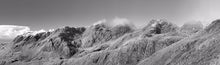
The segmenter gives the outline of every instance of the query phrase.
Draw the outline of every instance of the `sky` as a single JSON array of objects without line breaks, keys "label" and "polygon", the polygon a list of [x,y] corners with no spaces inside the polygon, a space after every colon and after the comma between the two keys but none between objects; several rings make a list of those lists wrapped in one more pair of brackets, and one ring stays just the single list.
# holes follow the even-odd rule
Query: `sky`
[{"label": "sky", "polygon": [[[132,22],[137,26],[143,26],[147,24],[149,20],[156,19],[165,19],[178,25],[181,25],[186,22],[199,21],[200,21],[204,24],[207,24],[216,19],[220,18],[220,0],[0,0],[0,28],[0,33],[8,34],[7,33],[15,34],[10,36],[14,36],[13,37],[9,37],[7,38],[12,38],[16,36],[16,35],[19,35],[15,33],[19,32],[23,30],[31,31],[44,30],[54,29],[66,26],[78,27],[83,26],[87,26],[91,25],[96,22],[104,19],[107,20],[111,20],[117,18],[121,18],[126,19]],[[19,27],[23,27],[21,30],[16,28],[20,28]],[[0,35],[2,37],[6,35]],[[4,32],[7,30],[8,32]]]}]

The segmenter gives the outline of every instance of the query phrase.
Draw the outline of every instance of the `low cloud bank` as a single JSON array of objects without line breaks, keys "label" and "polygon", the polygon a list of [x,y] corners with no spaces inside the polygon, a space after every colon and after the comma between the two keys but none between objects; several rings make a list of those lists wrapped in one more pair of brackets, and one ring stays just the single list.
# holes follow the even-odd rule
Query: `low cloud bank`
[{"label": "low cloud bank", "polygon": [[45,32],[46,31],[42,29],[38,31],[31,31],[30,28],[31,27],[25,26],[11,25],[0,25],[0,39],[7,40],[8,39],[12,39],[16,37],[18,35],[20,35],[28,32],[33,32],[33,34],[36,34],[41,32]]},{"label": "low cloud bank", "polygon": [[103,24],[104,24],[108,26],[115,27],[113,26],[124,25],[128,25],[134,27],[136,26],[131,22],[131,21],[126,18],[121,18],[117,17],[111,20],[108,20],[104,19],[97,22],[92,25]]}]

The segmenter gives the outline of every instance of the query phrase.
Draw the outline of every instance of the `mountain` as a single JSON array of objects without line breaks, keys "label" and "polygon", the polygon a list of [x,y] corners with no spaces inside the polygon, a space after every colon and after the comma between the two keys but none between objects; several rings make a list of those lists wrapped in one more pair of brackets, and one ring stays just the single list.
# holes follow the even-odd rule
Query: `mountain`
[{"label": "mountain", "polygon": [[43,32],[35,34],[32,34],[32,32],[17,36],[12,43],[7,43],[7,45],[2,44],[0,54],[0,65],[219,65],[218,58],[220,54],[219,46],[220,35],[219,37],[220,29],[220,20],[213,21],[210,25],[205,28],[199,23],[187,23],[180,27],[166,20],[151,20],[146,26],[140,29],[135,28],[132,24],[124,24],[110,25],[105,22],[95,24],[88,27],[67,27],[56,29],[55,31]]},{"label": "mountain", "polygon": [[220,32],[220,20],[215,20],[217,21],[213,21],[209,26],[195,34],[180,41],[161,50],[156,53],[150,57],[145,59],[141,61],[138,65],[219,65],[219,61],[220,49],[219,51],[220,47],[219,40],[220,40],[219,36]]}]

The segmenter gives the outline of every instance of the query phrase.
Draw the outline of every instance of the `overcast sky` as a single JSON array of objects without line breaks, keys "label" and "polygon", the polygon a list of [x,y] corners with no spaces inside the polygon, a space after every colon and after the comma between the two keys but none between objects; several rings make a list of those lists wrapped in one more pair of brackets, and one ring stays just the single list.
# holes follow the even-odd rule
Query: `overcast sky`
[{"label": "overcast sky", "polygon": [[201,21],[206,24],[210,22],[212,20],[220,18],[220,0],[0,0],[0,24],[3,25],[14,25],[25,26],[30,27],[31,30],[38,30],[43,29],[47,30],[61,27],[66,26],[86,26],[91,25],[95,22],[104,19],[110,20],[116,17],[126,18],[136,24],[137,26],[146,25],[149,20],[154,19],[166,19],[179,25],[183,24],[183,22],[194,21]]}]

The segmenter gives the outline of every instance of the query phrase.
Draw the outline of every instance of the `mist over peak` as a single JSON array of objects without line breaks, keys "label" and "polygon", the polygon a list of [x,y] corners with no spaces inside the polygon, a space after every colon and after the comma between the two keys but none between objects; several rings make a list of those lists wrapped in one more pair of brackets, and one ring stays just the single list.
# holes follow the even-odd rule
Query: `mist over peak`
[{"label": "mist over peak", "polygon": [[136,28],[133,22],[132,22],[126,18],[121,18],[117,17],[111,20],[108,20],[104,19],[97,22],[93,24],[93,26],[98,25],[103,25],[109,27],[122,26],[129,26],[135,28]]}]

